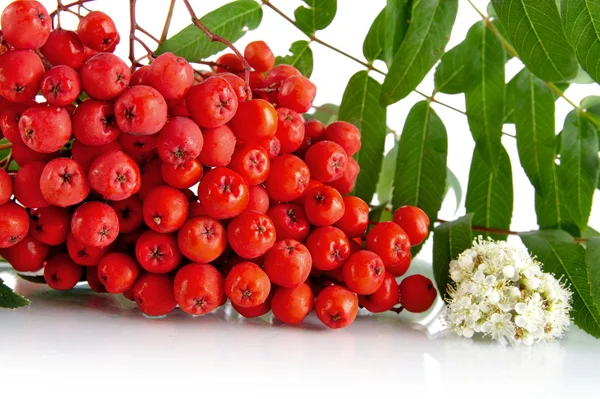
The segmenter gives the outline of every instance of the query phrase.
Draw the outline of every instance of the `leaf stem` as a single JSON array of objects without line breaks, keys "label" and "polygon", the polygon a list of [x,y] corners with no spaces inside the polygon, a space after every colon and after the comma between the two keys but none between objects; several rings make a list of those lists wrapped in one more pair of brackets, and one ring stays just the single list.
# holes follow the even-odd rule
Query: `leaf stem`
[{"label": "leaf stem", "polygon": [[135,8],[137,0],[130,0],[129,5],[130,3],[129,13],[130,11],[130,22],[129,45],[129,59],[131,63],[131,71],[134,72],[137,68],[137,67],[142,65],[136,60],[135,53],[135,31],[137,24],[136,19]]},{"label": "leaf stem", "polygon": [[9,143],[0,144],[0,150],[11,149],[13,145],[11,144],[13,143],[7,142]]},{"label": "leaf stem", "polygon": [[163,29],[160,39],[160,43],[164,42],[166,40],[172,19],[175,4],[176,0],[171,0],[168,12]]}]

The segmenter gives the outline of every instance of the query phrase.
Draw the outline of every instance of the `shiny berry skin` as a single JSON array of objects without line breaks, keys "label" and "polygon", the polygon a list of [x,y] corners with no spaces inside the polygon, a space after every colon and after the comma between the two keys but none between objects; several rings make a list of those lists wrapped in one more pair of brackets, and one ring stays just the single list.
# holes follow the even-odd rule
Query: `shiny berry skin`
[{"label": "shiny berry skin", "polygon": [[89,266],[84,269],[85,276],[86,280],[92,291],[96,293],[106,293],[108,292],[100,280],[98,276],[98,268],[95,266]]},{"label": "shiny berry skin", "polygon": [[218,76],[213,76],[194,86],[190,89],[186,98],[186,105],[192,119],[201,127],[214,128],[228,123],[235,114],[238,109],[238,102],[236,93],[228,82],[224,79]]},{"label": "shiny berry skin", "polygon": [[74,205],[83,201],[88,195],[90,191],[90,187],[84,171],[76,160],[65,158],[57,158],[50,161],[44,168],[39,180],[41,192],[47,202],[55,206],[64,207]]},{"label": "shiny berry skin", "polygon": [[149,85],[150,81],[150,65],[145,65],[135,70],[132,74],[130,81],[130,86],[143,85]]},{"label": "shiny berry skin", "polygon": [[163,185],[155,188],[145,197],[143,205],[143,214],[146,225],[157,232],[164,233],[169,233],[177,231],[185,222],[188,212],[188,201],[186,196],[180,191],[172,187]]},{"label": "shiny berry skin", "polygon": [[224,252],[227,245],[227,235],[223,226],[219,221],[207,216],[198,216],[187,221],[181,228],[178,234],[177,239],[178,247],[186,258],[198,263],[206,263],[214,261]]},{"label": "shiny berry skin", "polygon": [[23,142],[29,147],[35,151],[43,153],[51,153],[59,150],[69,141],[72,132],[72,128],[70,116],[67,111],[63,108],[52,106],[48,104],[40,104],[28,108],[21,116],[19,123],[19,129]]},{"label": "shiny berry skin", "polygon": [[174,282],[174,291],[176,300],[179,306],[184,312],[195,315],[202,315],[210,312],[218,307],[224,297],[224,279],[216,268],[208,264],[201,264],[191,263],[183,267],[177,272]]},{"label": "shiny berry skin", "polygon": [[171,53],[164,53],[153,60],[148,71],[147,80],[148,84],[160,92],[166,100],[180,100],[184,98],[194,82],[194,71],[192,67],[184,58],[176,56]]},{"label": "shiny berry skin", "polygon": [[13,194],[13,184],[12,180],[10,176],[4,169],[0,169],[0,205],[6,204]]},{"label": "shiny berry skin", "polygon": [[161,166],[161,175],[163,179],[169,186],[180,189],[188,188],[193,186],[198,183],[202,175],[203,171],[202,165],[200,163],[197,159],[191,159],[184,163],[177,165],[175,165],[163,162]]},{"label": "shiny berry skin", "polygon": [[248,63],[252,68],[258,72],[265,72],[272,68],[275,62],[275,58],[271,50],[267,44],[263,41],[254,41],[247,44],[244,51],[244,57]]},{"label": "shiny berry skin", "polygon": [[132,288],[140,272],[138,263],[128,255],[116,252],[112,252],[104,256],[99,262],[97,267],[98,277],[108,292],[113,294],[120,293]]},{"label": "shiny berry skin", "polygon": [[110,203],[110,205],[116,212],[119,222],[119,229],[120,233],[131,233],[140,227],[143,222],[142,202],[137,196],[133,195],[126,199]]},{"label": "shiny berry skin", "polygon": [[312,106],[312,103],[316,95],[316,86],[305,77],[300,75],[288,77],[282,84],[278,93],[278,104],[283,107],[289,108],[299,113],[303,113],[309,111]]},{"label": "shiny berry skin", "polygon": [[360,167],[357,161],[353,158],[349,157],[345,171],[342,177],[336,180],[329,182],[328,185],[329,185],[337,190],[343,195],[348,194],[354,190],[355,184],[360,171]]},{"label": "shiny berry skin", "polygon": [[63,208],[52,206],[38,209],[31,211],[29,233],[32,237],[45,244],[55,246],[65,242],[70,229],[71,215]]},{"label": "shiny berry skin", "polygon": [[136,258],[139,263],[146,271],[158,274],[167,273],[175,269],[180,263],[182,259],[182,255],[177,245],[177,241],[174,235],[158,233],[151,230],[147,230],[139,237],[135,244],[135,252]]},{"label": "shiny berry skin", "polygon": [[111,100],[117,97],[123,93],[129,84],[131,73],[129,67],[118,57],[109,53],[99,53],[85,62],[80,69],[80,76],[82,85],[85,92],[91,97],[98,100]]},{"label": "shiny berry skin", "polygon": [[344,281],[349,289],[360,295],[368,295],[372,294],[379,289],[382,284],[385,277],[385,268],[382,260],[376,253],[369,251],[361,250],[351,255],[343,266],[343,271]]},{"label": "shiny berry skin", "polygon": [[67,254],[63,253],[58,253],[48,260],[44,269],[44,279],[49,287],[56,290],[69,290],[75,287],[82,277],[83,271],[82,267],[71,260]]},{"label": "shiny berry skin", "polygon": [[148,316],[155,317],[165,315],[174,309],[177,305],[174,293],[173,278],[169,275],[162,274],[142,273],[133,287],[133,291],[134,299],[141,312]]},{"label": "shiny berry skin", "polygon": [[[290,65],[285,64],[281,64],[275,66],[269,70],[265,77],[264,83],[264,87],[279,88],[288,77],[293,76],[301,76],[300,71],[296,68]],[[273,91],[275,101],[277,98],[277,93]]]},{"label": "shiny berry skin", "polygon": [[429,218],[425,212],[419,208],[414,206],[403,206],[394,211],[393,222],[399,225],[405,232],[408,235],[411,245],[414,246],[421,244],[427,237],[429,233],[429,226],[430,222]]},{"label": "shiny berry skin", "polygon": [[291,109],[283,108],[277,109],[278,121],[278,125],[276,135],[280,142],[280,153],[284,154],[287,153],[291,153],[295,151],[300,147],[304,140],[305,133],[304,122],[300,115]]},{"label": "shiny berry skin", "polygon": [[117,140],[104,145],[92,146],[85,145],[76,139],[72,144],[71,149],[71,153],[72,159],[76,161],[80,165],[86,177],[91,164],[99,155],[115,150],[123,151],[123,149]]},{"label": "shiny berry skin", "polygon": [[284,323],[293,325],[300,324],[313,309],[315,300],[311,289],[308,284],[303,283],[297,286],[288,288],[284,287],[277,287],[271,300],[271,308],[275,317]]},{"label": "shiny berry skin", "polygon": [[234,266],[230,271],[225,279],[224,287],[225,293],[232,303],[241,307],[248,307],[260,305],[266,301],[271,289],[271,283],[266,273],[258,266],[251,262],[243,262]]},{"label": "shiny berry skin", "polygon": [[43,267],[49,253],[49,246],[40,242],[30,235],[28,235],[16,244],[3,250],[2,255],[11,266],[18,272],[37,272]]},{"label": "shiny berry skin", "polygon": [[392,222],[381,222],[372,227],[368,233],[366,239],[366,245],[368,250],[377,253],[381,258],[386,267],[392,267],[404,264],[410,253],[410,242],[408,237],[402,228]]},{"label": "shiny berry skin", "polygon": [[270,171],[270,160],[266,151],[260,146],[256,144],[246,144],[236,148],[228,165],[228,167],[242,176],[248,185],[256,185],[264,182],[268,176]]},{"label": "shiny berry skin", "polygon": [[271,137],[263,139],[257,143],[268,153],[270,159],[272,159],[280,154],[281,148],[281,144],[279,140],[276,136]]},{"label": "shiny berry skin", "polygon": [[305,216],[303,208],[294,204],[280,204],[272,207],[268,210],[267,214],[271,219],[275,227],[277,239],[280,240],[291,239],[304,243],[309,235],[311,226]]},{"label": "shiny berry skin", "polygon": [[236,138],[232,130],[226,125],[215,128],[202,130],[204,141],[201,153],[198,158],[203,165],[213,167],[226,166],[228,165],[235,150],[236,144]]},{"label": "shiny berry skin", "polygon": [[76,239],[72,232],[69,232],[67,239],[67,250],[70,257],[77,264],[85,266],[96,266],[101,258],[110,251],[110,246],[104,247],[103,248],[90,246],[82,243]]},{"label": "shiny berry skin", "polygon": [[347,166],[348,160],[346,153],[341,146],[336,143],[329,141],[320,141],[311,146],[306,152],[304,159],[309,168],[311,173],[311,177],[325,183],[336,180],[343,176]]},{"label": "shiny berry skin", "polygon": [[70,104],[77,99],[81,91],[81,85],[79,76],[75,70],[67,66],[61,65],[52,68],[46,72],[40,84],[41,92],[48,103],[54,106],[65,106]]},{"label": "shiny berry skin", "polygon": [[93,50],[100,52],[109,51],[118,40],[119,37],[117,29],[114,23],[110,17],[101,11],[92,11],[83,17],[79,22],[77,33],[83,45]]},{"label": "shiny berry skin", "polygon": [[375,313],[384,312],[389,310],[397,304],[399,303],[399,286],[393,275],[386,271],[384,280],[379,289],[370,295],[358,295],[359,303],[369,311]]},{"label": "shiny berry skin", "polygon": [[71,220],[71,230],[76,238],[84,244],[94,247],[105,247],[111,244],[116,239],[119,232],[119,223],[117,215],[113,208],[106,204],[95,201],[91,201],[83,204],[76,208]]},{"label": "shiny berry skin", "polygon": [[332,285],[322,290],[318,295],[315,304],[315,311],[319,319],[328,327],[334,329],[347,327],[355,320],[358,312],[358,299],[354,293],[347,289],[337,285]]},{"label": "shiny berry skin", "polygon": [[276,201],[287,202],[292,201],[302,196],[311,176],[309,169],[305,163],[299,158],[290,154],[286,154],[276,157],[271,160],[271,172],[265,182],[266,187],[270,197]]},{"label": "shiny berry skin", "polygon": [[167,105],[163,97],[158,91],[151,87],[142,85],[138,85],[128,89],[119,97],[115,103],[115,115],[117,124],[122,132],[138,135],[151,135],[160,131],[165,125],[167,121],[168,111]]},{"label": "shiny berry skin", "polygon": [[405,310],[414,313],[419,313],[427,311],[434,303],[437,297],[437,291],[431,280],[424,276],[419,274],[409,276],[403,279],[399,285],[400,299],[400,303]]},{"label": "shiny berry skin", "polygon": [[17,171],[14,182],[14,194],[17,201],[27,208],[42,208],[50,205],[43,196],[39,185],[40,177],[46,165],[44,162],[30,162]]},{"label": "shiny berry skin", "polygon": [[72,121],[73,133],[76,139],[83,144],[90,146],[106,145],[114,141],[121,134],[116,122],[113,105],[107,102],[91,99],[87,99],[78,106],[72,116]]},{"label": "shiny berry skin", "polygon": [[37,1],[19,1],[9,4],[4,10],[1,17],[2,33],[3,39],[16,49],[38,49],[44,45],[50,34],[52,23],[47,11],[43,5]]},{"label": "shiny berry skin", "polygon": [[216,65],[215,72],[217,73],[234,72],[238,73],[243,71],[244,67],[242,62],[236,54],[232,53],[226,53],[219,57],[216,61],[217,67]]},{"label": "shiny berry skin", "polygon": [[75,32],[69,30],[57,29],[51,32],[45,44],[41,47],[40,51],[51,65],[65,65],[77,70],[84,63],[84,48],[79,38]]},{"label": "shiny berry skin", "polygon": [[316,226],[327,226],[335,223],[343,217],[345,210],[345,205],[342,196],[334,188],[324,185],[311,188],[307,191],[304,203],[304,208],[306,216],[310,223]]},{"label": "shiny berry skin", "polygon": [[266,214],[269,208],[270,201],[266,189],[261,185],[254,185],[249,187],[249,202],[246,210],[251,210],[256,211],[260,213]]},{"label": "shiny berry skin", "polygon": [[324,137],[325,140],[332,141],[342,146],[348,156],[351,157],[361,149],[361,136],[360,132],[356,126],[348,122],[340,121],[336,121],[327,126]]},{"label": "shiny berry skin", "polygon": [[350,255],[350,242],[343,232],[339,229],[329,226],[315,229],[309,236],[306,242],[306,246],[311,255],[313,268],[326,271],[337,269],[343,265]]},{"label": "shiny berry skin", "polygon": [[29,229],[29,217],[25,209],[11,201],[10,201],[0,206],[0,248],[7,248],[16,244],[26,236]]},{"label": "shiny berry skin", "polygon": [[201,179],[198,190],[198,196],[207,214],[216,219],[230,219],[242,213],[247,207],[249,200],[249,192],[248,185],[239,174],[227,168],[216,168],[211,170]]},{"label": "shiny berry skin", "polygon": [[304,142],[307,147],[315,143],[323,140],[325,132],[326,127],[321,121],[314,119],[310,119],[304,122],[305,130],[305,140]]},{"label": "shiny berry skin", "polygon": [[139,191],[141,187],[141,179],[139,167],[131,158],[121,151],[114,150],[100,155],[93,160],[89,168],[88,175],[89,183],[91,187],[105,198],[110,200],[117,201],[125,199]]},{"label": "shiny berry skin", "polygon": [[218,75],[224,79],[229,83],[236,94],[238,101],[238,105],[241,103],[246,101],[248,95],[245,89],[245,81],[238,76],[232,73],[226,72],[227,73],[222,73]]},{"label": "shiny berry skin", "polygon": [[305,282],[309,275],[312,267],[312,258],[307,248],[300,242],[293,240],[278,241],[267,253],[264,262],[264,269],[272,283],[276,284],[283,287],[295,287]]},{"label": "shiny berry skin", "polygon": [[178,116],[170,118],[158,134],[156,145],[159,155],[164,162],[176,165],[182,164],[199,156],[203,146],[203,137],[200,128],[190,118]]},{"label": "shiny berry skin", "polygon": [[336,222],[334,226],[342,230],[348,238],[363,237],[365,234],[369,221],[368,217],[369,215],[369,205],[364,201],[358,197],[354,196],[347,196],[343,198],[345,206],[344,214],[341,219]]},{"label": "shiny berry skin", "polygon": [[236,253],[243,258],[248,259],[256,258],[263,255],[272,248],[275,242],[276,238],[275,228],[272,221],[268,216],[255,211],[245,211],[230,222],[227,228],[227,236],[229,244]]},{"label": "shiny berry skin", "polygon": [[264,139],[272,137],[276,134],[278,123],[278,117],[277,112],[273,106],[266,101],[259,99],[254,99],[239,104],[237,111],[229,123],[230,127],[238,139],[247,144],[253,143],[257,143]]},{"label": "shiny berry skin", "polygon": [[45,72],[44,66],[39,56],[29,50],[15,50],[0,55],[0,76],[3,76],[0,80],[0,95],[6,99],[13,102],[23,102],[34,99],[39,90],[41,81]]}]

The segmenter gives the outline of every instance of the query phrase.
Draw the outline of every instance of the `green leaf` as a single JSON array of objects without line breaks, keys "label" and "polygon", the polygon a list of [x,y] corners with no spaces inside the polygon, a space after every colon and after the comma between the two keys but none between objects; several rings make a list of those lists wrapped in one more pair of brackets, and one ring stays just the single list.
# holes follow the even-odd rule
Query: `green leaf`
[{"label": "green leaf", "polygon": [[554,162],[556,145],[555,126],[555,102],[552,90],[540,79],[525,68],[513,80],[517,83],[513,86],[515,103],[514,120],[516,127],[517,145],[520,162],[533,186],[542,194],[547,191],[552,180],[552,166]]},{"label": "green leaf", "polygon": [[394,103],[405,97],[417,87],[433,66],[442,56],[456,17],[458,5],[458,0],[414,0],[412,10],[411,23],[399,49],[395,54],[382,88],[382,102],[387,105]]},{"label": "green leaf", "polygon": [[561,24],[560,16],[555,0],[492,0],[493,5],[502,24],[507,34],[507,38],[514,47],[520,58],[532,73],[544,80],[553,82],[568,80],[575,77],[578,67],[574,52],[566,40]]},{"label": "green leaf", "polygon": [[467,35],[466,42],[470,49],[467,71],[470,83],[465,95],[469,126],[476,144],[476,148],[480,151],[483,159],[493,168],[501,150],[501,142],[504,114],[505,88],[505,53],[502,45],[495,35],[482,21],[472,26]]},{"label": "green leaf", "polygon": [[30,305],[30,301],[24,297],[14,292],[9,287],[5,285],[2,279],[0,279],[0,308],[4,308],[13,309],[21,307]]},{"label": "green leaf", "polygon": [[[495,169],[491,169],[486,161],[482,157],[481,152],[475,149],[473,155],[469,177],[466,200],[466,212],[473,214],[472,221],[473,225],[489,228],[504,229],[509,229],[513,211],[513,185],[510,159],[506,150],[502,147],[498,159],[495,163]],[[507,235],[487,234],[483,236],[501,240],[506,239]]]},{"label": "green leaf", "polygon": [[471,248],[473,239],[472,234],[471,223],[472,215],[468,214],[454,221],[443,223],[434,229],[433,240],[433,265],[434,277],[440,294],[443,298],[447,292],[447,287],[450,281],[449,270],[449,265],[452,260],[457,259],[460,254],[467,249]]},{"label": "green leaf", "polygon": [[287,64],[296,67],[305,77],[310,78],[313,70],[313,54],[309,42],[302,40],[291,43],[289,51],[290,55],[276,57],[276,64]]},{"label": "green leaf", "polygon": [[600,314],[593,300],[586,262],[586,249],[574,241],[567,232],[555,230],[523,233],[519,236],[527,247],[543,264],[543,268],[545,272],[553,273],[557,278],[564,276],[570,284],[573,292],[573,310],[572,315],[576,324],[582,329],[596,338],[600,338]]},{"label": "green leaf", "polygon": [[376,190],[378,197],[379,203],[386,203],[391,201],[392,197],[393,185],[399,144],[398,140],[393,147],[385,156],[382,163],[382,167],[380,172]]},{"label": "green leaf", "polygon": [[375,222],[392,221],[393,215],[389,207],[389,204],[383,204],[375,207],[370,211],[369,216],[369,221]]},{"label": "green leaf", "polygon": [[360,172],[355,185],[355,195],[370,203],[375,192],[383,157],[386,132],[386,108],[379,102],[381,87],[380,83],[368,75],[368,71],[360,71],[352,76],[344,92],[339,112],[339,120],[350,122],[357,126],[362,135],[362,147],[354,156],[360,166]]},{"label": "green leaf", "polygon": [[336,14],[337,8],[337,0],[303,0],[308,7],[302,6],[298,7],[295,11],[294,14],[296,22],[299,28],[308,35],[313,35],[316,31],[324,29],[332,22]]},{"label": "green leaf", "polygon": [[503,122],[508,124],[509,123],[515,123],[514,118],[515,104],[517,85],[517,79],[519,78],[519,74],[517,74],[507,83],[506,88],[505,106],[504,113]]},{"label": "green leaf", "polygon": [[469,81],[466,72],[466,57],[469,49],[466,42],[464,41],[451,49],[442,56],[441,60],[436,69],[434,77],[436,91],[448,94],[456,94],[465,92],[467,90]]},{"label": "green leaf", "polygon": [[588,117],[594,123],[597,128],[598,132],[599,140],[600,141],[600,125],[600,96],[588,96],[583,99],[580,103],[581,107]]},{"label": "green leaf", "polygon": [[385,41],[383,57],[388,67],[389,68],[397,52],[405,38],[411,22],[413,0],[387,0],[385,11]]},{"label": "green leaf", "polygon": [[314,119],[318,120],[327,126],[331,123],[336,121],[338,117],[339,109],[340,107],[337,105],[329,103],[325,103],[317,107],[313,114],[304,114],[305,119]]},{"label": "green leaf", "polygon": [[600,311],[600,237],[592,237],[594,238],[589,238],[586,244],[586,258],[588,270],[588,276],[590,283],[590,292],[596,308]]},{"label": "green leaf", "polygon": [[367,34],[363,43],[363,54],[368,61],[372,62],[379,59],[385,61],[384,56],[384,51],[386,43],[386,8],[384,7],[373,21],[373,22]]},{"label": "green leaf", "polygon": [[[207,14],[200,19],[213,33],[223,37],[233,43],[242,37],[248,30],[252,30],[258,27],[262,19],[263,12],[260,3],[253,0],[238,0],[227,4]],[[222,50],[227,46],[219,42],[212,42],[199,28],[192,24],[188,26],[164,42],[157,48],[156,53],[161,54],[167,52],[171,52],[192,62],[200,61]]]},{"label": "green leaf", "polygon": [[582,67],[595,81],[600,82],[600,5],[597,1],[583,0],[562,0],[561,5],[562,23],[564,28],[564,32],[567,39],[573,47],[578,60]]},{"label": "green leaf", "polygon": [[563,206],[560,194],[558,178],[557,173],[558,167],[554,162],[551,167],[549,176],[548,187],[543,194],[539,191],[536,191],[535,196],[535,205],[538,227],[543,230],[556,229],[562,229],[564,216],[562,213]]},{"label": "green leaf", "polygon": [[581,237],[586,238],[600,237],[600,232],[599,232],[590,226],[589,225]]},{"label": "green leaf", "polygon": [[458,211],[462,198],[463,193],[461,184],[457,177],[450,168],[447,168],[446,183],[446,193],[445,197],[450,189],[454,192],[455,196],[455,200],[456,204],[455,213]]},{"label": "green leaf", "polygon": [[442,121],[431,107],[427,101],[421,101],[413,106],[407,117],[400,139],[397,158],[392,202],[394,210],[403,205],[411,205],[419,207],[428,215],[431,222],[435,222],[444,197],[446,178],[448,145],[446,129]]},{"label": "green leaf", "polygon": [[586,229],[591,211],[594,192],[597,186],[599,169],[598,158],[599,147],[598,142],[598,135],[592,123],[576,111],[572,111],[567,116],[562,133],[561,163],[558,169],[558,175],[563,217],[563,228],[577,236]]}]

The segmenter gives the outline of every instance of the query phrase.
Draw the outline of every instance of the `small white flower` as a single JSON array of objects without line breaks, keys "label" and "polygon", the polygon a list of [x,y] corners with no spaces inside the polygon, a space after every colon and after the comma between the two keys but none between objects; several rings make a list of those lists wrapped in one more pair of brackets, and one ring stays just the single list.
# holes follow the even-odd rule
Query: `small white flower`
[{"label": "small white flower", "polygon": [[515,274],[515,270],[514,266],[510,265],[503,267],[502,272],[504,277],[507,278],[511,279],[513,278]]},{"label": "small white flower", "polygon": [[512,317],[510,314],[500,313],[494,313],[487,322],[483,323],[482,330],[486,335],[491,335],[492,339],[502,341],[504,340],[511,341],[514,339],[515,331],[515,327],[512,321]]}]

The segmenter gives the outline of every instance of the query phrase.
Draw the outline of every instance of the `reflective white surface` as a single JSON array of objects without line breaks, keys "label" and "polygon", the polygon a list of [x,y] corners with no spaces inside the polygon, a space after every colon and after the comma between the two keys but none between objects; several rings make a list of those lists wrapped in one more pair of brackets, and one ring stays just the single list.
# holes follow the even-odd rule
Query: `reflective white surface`
[{"label": "reflective white surface", "polygon": [[8,269],[0,269],[0,277],[32,300],[32,306],[12,311],[0,310],[0,393],[19,394],[14,398],[45,397],[140,397],[170,396],[221,397],[366,397],[386,393],[398,398],[414,393],[418,397],[528,397],[532,398],[565,397],[570,394],[589,393],[596,398],[600,389],[600,343],[574,326],[562,341],[533,347],[505,347],[491,342],[462,339],[449,335],[430,333],[440,327],[436,319],[425,327],[392,315],[375,316],[362,315],[348,329],[332,331],[324,328],[312,313],[302,325],[296,327],[281,325],[269,317],[250,320],[241,318],[229,306],[205,317],[191,317],[178,310],[161,319],[147,319],[139,313],[134,305],[115,296],[95,294],[83,286],[66,293],[51,291],[46,287],[19,280]]}]

